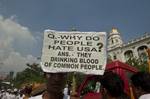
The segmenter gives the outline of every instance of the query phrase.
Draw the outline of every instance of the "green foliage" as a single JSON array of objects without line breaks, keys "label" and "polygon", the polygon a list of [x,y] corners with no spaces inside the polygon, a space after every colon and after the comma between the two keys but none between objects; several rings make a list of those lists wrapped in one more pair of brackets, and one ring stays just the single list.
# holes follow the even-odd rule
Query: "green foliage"
[{"label": "green foliage", "polygon": [[84,79],[86,75],[85,75],[82,73],[75,73],[71,72],[73,73],[67,73],[67,82],[68,84],[72,84],[73,78],[73,76],[75,76],[76,86],[77,88],[75,89],[79,89],[78,88],[83,81],[83,79]]},{"label": "green foliage", "polygon": [[85,88],[82,90],[81,95],[87,94],[89,92],[94,92],[95,91],[95,87],[96,83],[94,80],[90,80],[92,81],[89,81]]},{"label": "green foliage", "polygon": [[31,64],[27,64],[28,67],[24,70],[22,72],[18,72],[16,75],[16,76],[13,81],[15,87],[20,87],[25,84],[31,84],[35,82],[44,82],[45,81],[42,70],[41,69],[38,65],[39,64],[34,64],[36,63],[33,64],[29,65]]},{"label": "green foliage", "polygon": [[142,59],[143,58],[131,57],[125,62],[128,64],[137,68],[138,70],[143,71],[148,71],[148,66],[147,61]]}]

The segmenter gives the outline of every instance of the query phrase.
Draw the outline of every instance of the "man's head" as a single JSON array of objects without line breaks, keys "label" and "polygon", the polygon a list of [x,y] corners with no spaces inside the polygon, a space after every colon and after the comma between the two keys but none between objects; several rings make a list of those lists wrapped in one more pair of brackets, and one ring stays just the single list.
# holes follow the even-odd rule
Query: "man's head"
[{"label": "man's head", "polygon": [[137,96],[138,97],[143,94],[148,93],[150,93],[150,74],[146,72],[139,72],[131,76],[131,81],[135,92]]},{"label": "man's head", "polygon": [[103,76],[100,82],[101,82],[101,91],[103,95],[103,97],[120,97],[124,92],[124,84],[120,77],[120,76],[115,73],[111,72],[106,72]]},{"label": "man's head", "polygon": [[30,85],[26,85],[24,89],[23,90],[23,94],[27,95],[25,96],[30,96],[30,95],[32,91],[32,86]]},{"label": "man's head", "polygon": [[47,91],[50,93],[57,94],[62,93],[63,89],[65,86],[66,77],[66,73],[46,73],[45,76],[46,74],[47,84]]}]

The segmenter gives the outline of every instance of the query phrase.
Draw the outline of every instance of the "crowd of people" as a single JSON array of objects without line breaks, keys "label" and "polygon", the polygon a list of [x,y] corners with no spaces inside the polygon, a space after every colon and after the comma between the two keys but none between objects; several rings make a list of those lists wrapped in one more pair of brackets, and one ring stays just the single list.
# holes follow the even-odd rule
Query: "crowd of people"
[{"label": "crowd of people", "polygon": [[15,88],[16,89],[6,89],[8,90],[5,89],[1,90],[0,93],[0,99],[23,99],[24,96],[21,91]]},{"label": "crowd of people", "polygon": [[[101,87],[100,85],[100,90],[102,97],[102,99],[130,99],[130,95],[125,92],[124,87],[124,83],[123,81],[119,75],[110,71],[109,72],[105,72],[103,76],[99,80]],[[42,94],[43,98],[44,99],[76,99],[80,99],[81,97],[82,96],[75,97],[71,95],[68,95],[68,89],[67,85],[65,88],[64,85],[65,85],[66,73],[55,73],[57,74],[50,73],[46,73],[47,83],[47,90],[46,92]],[[135,99],[150,99],[150,74],[145,72],[140,72],[133,74],[131,77],[131,81],[134,93],[135,93]],[[33,98],[36,99],[38,99],[37,98]],[[39,98],[39,99],[43,99],[41,98]]]},{"label": "crowd of people", "polygon": [[[81,99],[81,96],[75,97],[69,94],[70,92],[67,84],[65,84],[66,77],[66,73],[45,73],[45,76],[47,80],[46,86],[47,88],[44,92],[39,95],[35,96],[31,96],[30,94],[32,90],[32,89],[28,87],[27,86],[23,92],[22,92],[16,89],[12,90],[9,89],[0,91],[0,99]],[[100,80],[99,78],[100,84],[100,92],[102,97],[100,98],[105,99],[131,99],[129,94],[127,94],[124,90],[124,83],[120,76],[119,75],[115,73],[110,71],[111,72],[105,72],[104,75],[103,74]],[[139,72],[134,74],[133,74],[130,79],[134,94],[135,98],[133,99],[150,99],[150,73],[144,72]]]}]

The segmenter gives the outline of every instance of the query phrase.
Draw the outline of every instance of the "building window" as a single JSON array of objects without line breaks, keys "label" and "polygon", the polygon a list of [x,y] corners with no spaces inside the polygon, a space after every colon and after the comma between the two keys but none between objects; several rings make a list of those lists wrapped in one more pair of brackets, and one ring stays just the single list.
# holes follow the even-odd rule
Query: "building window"
[{"label": "building window", "polygon": [[145,50],[149,47],[145,46],[140,46],[137,50],[139,57],[144,56],[142,54],[147,52]]},{"label": "building window", "polygon": [[118,39],[116,39],[116,42],[118,42]]},{"label": "building window", "polygon": [[114,43],[112,38],[112,45]]},{"label": "building window", "polygon": [[107,62],[107,63],[112,62],[113,59],[112,59],[111,55],[108,55]]},{"label": "building window", "polygon": [[117,59],[117,56],[115,55],[113,56],[114,60]]},{"label": "building window", "polygon": [[125,52],[124,55],[126,60],[128,60],[128,59],[133,57],[133,51],[131,50],[129,50]]}]

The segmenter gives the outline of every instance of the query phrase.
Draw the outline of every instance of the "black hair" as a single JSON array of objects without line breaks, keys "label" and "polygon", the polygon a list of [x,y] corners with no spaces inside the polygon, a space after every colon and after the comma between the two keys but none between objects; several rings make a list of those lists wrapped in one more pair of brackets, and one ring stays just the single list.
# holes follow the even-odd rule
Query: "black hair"
[{"label": "black hair", "polygon": [[139,72],[137,73],[132,75],[131,78],[132,83],[136,88],[140,88],[144,91],[148,93],[150,93],[150,73],[146,72]]},{"label": "black hair", "polygon": [[117,74],[112,72],[106,72],[102,78],[101,80],[101,84],[107,91],[110,96],[115,97],[119,97],[125,94],[124,91],[124,83],[122,79],[121,81],[121,77]]}]

